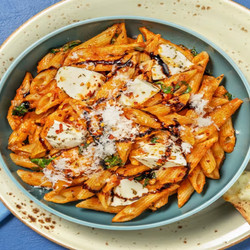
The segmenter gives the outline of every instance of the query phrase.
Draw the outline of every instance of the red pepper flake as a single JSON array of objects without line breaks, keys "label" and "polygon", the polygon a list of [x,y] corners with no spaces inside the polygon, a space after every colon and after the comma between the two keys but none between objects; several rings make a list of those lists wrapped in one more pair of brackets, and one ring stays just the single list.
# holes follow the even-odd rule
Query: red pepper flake
[{"label": "red pepper flake", "polygon": [[113,138],[114,140],[114,137],[111,133],[111,136],[110,134],[108,138],[112,140]]},{"label": "red pepper flake", "polygon": [[59,129],[55,131],[56,133],[57,134],[58,134],[62,132],[63,132],[63,124],[60,123],[59,125]]}]

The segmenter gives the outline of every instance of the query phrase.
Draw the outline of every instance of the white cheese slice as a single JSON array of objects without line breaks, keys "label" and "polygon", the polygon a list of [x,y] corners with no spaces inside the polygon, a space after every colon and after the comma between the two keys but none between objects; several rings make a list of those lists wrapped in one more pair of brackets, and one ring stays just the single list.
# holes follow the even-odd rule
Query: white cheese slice
[{"label": "white cheese slice", "polygon": [[163,164],[159,164],[159,160],[164,158],[166,150],[166,145],[165,145],[161,143],[149,144],[151,143],[142,143],[140,144],[142,151],[145,153],[141,153],[132,157],[136,159],[136,160],[140,162],[144,165],[149,167],[153,169],[154,168],[161,166]]},{"label": "white cheese slice", "polygon": [[163,72],[162,66],[159,65],[157,61],[155,61],[151,70],[152,76],[152,78],[154,81],[164,79],[166,78],[166,76]]},{"label": "white cheese slice", "polygon": [[60,68],[59,69],[55,78],[57,82],[57,86],[64,91],[71,97],[78,100],[82,100],[87,99],[92,96],[97,89],[98,88],[103,84],[105,78],[102,74],[82,68],[75,67],[69,66],[64,66]]},{"label": "white cheese slice", "polygon": [[114,196],[111,205],[112,206],[128,205],[133,203],[137,201],[139,198],[148,193],[148,189],[144,187],[143,186],[140,182],[133,180],[126,179],[122,179],[119,185],[113,189]]},{"label": "white cheese slice", "polygon": [[87,133],[86,131],[80,131],[73,127],[72,125],[61,122],[55,120],[53,124],[49,129],[47,134],[46,139],[50,144],[53,148],[61,149],[65,149],[74,147],[79,145],[85,141],[85,137]]},{"label": "white cheese slice", "polygon": [[171,167],[182,166],[186,166],[187,164],[185,157],[183,156],[181,147],[175,144],[172,144],[171,150],[171,154],[170,155],[166,160],[165,164],[162,166],[167,167]]},{"label": "white cheese slice", "polygon": [[120,97],[119,101],[122,105],[129,106],[133,106],[144,103],[146,101],[160,91],[160,89],[147,81],[136,78],[136,79],[127,83],[127,90],[122,93]]},{"label": "white cheese slice", "polygon": [[[164,143],[157,143],[153,144],[147,143],[141,143],[140,148],[141,148],[143,152],[133,157],[134,158],[141,163],[146,166],[152,169],[162,166],[167,167],[183,166],[187,165],[187,163],[185,158],[182,153],[181,147],[177,145],[176,145],[172,140],[167,143],[163,144]],[[165,157],[167,148],[170,148],[170,154],[167,158]]]},{"label": "white cheese slice", "polygon": [[169,70],[171,75],[177,74],[185,71],[189,69],[193,64],[192,62],[188,60],[185,56],[174,47],[168,44],[161,44],[159,47],[158,52],[163,61],[167,64]]}]

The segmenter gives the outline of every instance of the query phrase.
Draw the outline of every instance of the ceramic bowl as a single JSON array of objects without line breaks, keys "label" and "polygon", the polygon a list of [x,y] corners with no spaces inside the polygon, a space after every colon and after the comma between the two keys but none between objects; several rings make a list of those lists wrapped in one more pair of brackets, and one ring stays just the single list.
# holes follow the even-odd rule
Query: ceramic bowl
[{"label": "ceramic bowl", "polygon": [[[175,24],[160,20],[141,17],[121,16],[119,17],[106,17],[87,20],[72,24],[52,32],[36,42],[24,51],[11,65],[1,80],[0,89],[0,106],[2,119],[0,125],[0,138],[1,142],[0,146],[2,166],[18,187],[33,201],[50,212],[69,221],[88,226],[105,229],[118,230],[131,230],[151,228],[171,223],[185,218],[198,212],[211,204],[224,194],[233,184],[243,171],[249,161],[250,155],[249,147],[250,143],[250,133],[249,129],[250,125],[249,88],[247,81],[237,66],[223,50],[204,37],[188,29]],[[207,51],[210,56],[210,61],[207,68],[212,72],[214,76],[225,75],[223,84],[234,97],[237,97],[245,100],[243,104],[233,117],[234,126],[237,131],[237,141],[235,149],[232,154],[227,154],[221,170],[221,179],[217,180],[207,180],[205,188],[202,194],[194,193],[190,199],[182,208],[178,208],[176,197],[171,198],[168,204],[155,212],[147,211],[132,221],[124,223],[111,223],[113,215],[95,211],[76,208],[74,202],[66,204],[56,204],[43,200],[44,190],[32,187],[22,182],[15,172],[21,167],[16,166],[11,160],[9,156],[10,152],[7,148],[8,140],[11,131],[6,118],[11,99],[13,99],[16,90],[20,85],[24,77],[26,70],[35,75],[37,62],[47,53],[49,49],[62,45],[69,41],[78,39],[84,41],[94,36],[113,24],[118,22],[125,22],[128,34],[131,38],[139,33],[139,27],[145,26],[155,33],[159,33],[165,38],[177,44],[182,44],[189,48],[195,47],[197,51]]]}]

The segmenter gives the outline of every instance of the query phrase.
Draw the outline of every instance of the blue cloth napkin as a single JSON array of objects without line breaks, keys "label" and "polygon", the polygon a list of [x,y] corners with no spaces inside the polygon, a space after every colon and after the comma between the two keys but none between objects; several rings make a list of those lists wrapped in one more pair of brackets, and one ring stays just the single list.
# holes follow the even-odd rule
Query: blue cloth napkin
[{"label": "blue cloth napkin", "polygon": [[[50,250],[62,250],[66,248],[61,247],[41,236],[35,232],[25,225],[12,215],[4,205],[0,201],[0,249],[3,250],[7,249],[10,250],[26,250],[30,249],[43,250],[43,249]],[[0,0],[0,44],[17,28],[23,23],[31,17],[42,10],[51,5],[60,1],[58,0]],[[230,250],[250,250],[250,239],[236,245],[228,249]],[[234,0],[248,8],[250,8],[250,0]]]},{"label": "blue cloth napkin", "polygon": [[4,219],[10,215],[10,211],[0,202],[0,225],[1,223]]}]

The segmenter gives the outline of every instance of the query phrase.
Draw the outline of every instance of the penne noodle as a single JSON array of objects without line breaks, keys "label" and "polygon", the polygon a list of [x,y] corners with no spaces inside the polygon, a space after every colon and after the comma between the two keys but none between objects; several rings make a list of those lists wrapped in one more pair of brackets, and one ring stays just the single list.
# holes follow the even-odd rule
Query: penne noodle
[{"label": "penne noodle", "polygon": [[[43,187],[51,190],[44,195],[44,201],[61,204],[78,201],[75,207],[117,214],[113,218],[112,222],[125,222],[136,218],[147,209],[154,211],[168,204],[170,196],[177,193],[178,207],[181,208],[190,198],[194,190],[201,195],[206,183],[206,178],[220,179],[220,169],[226,153],[233,152],[236,141],[235,132],[233,127],[232,116],[244,101],[237,98],[232,100],[232,96],[221,83],[224,78],[223,74],[217,77],[208,75],[205,71],[210,58],[206,50],[199,53],[182,45],[175,44],[163,38],[164,34],[156,34],[144,27],[139,27],[140,33],[131,38],[124,22],[119,22],[86,41],[70,41],[59,47],[50,49],[48,53],[41,58],[37,65],[37,74],[33,76],[27,72],[10,105],[7,116],[12,132],[9,137],[8,146],[11,160],[17,165],[28,170],[18,169],[17,174],[24,183],[36,187]],[[101,27],[96,27],[92,33],[98,32]]]},{"label": "penne noodle", "polygon": [[203,172],[200,166],[201,165],[197,165],[194,169],[188,176],[188,178],[193,187],[196,192],[201,193],[203,190],[204,186],[206,182],[205,177],[206,177]]},{"label": "penne noodle", "polygon": [[206,153],[203,157],[200,162],[200,165],[204,173],[208,173],[209,174],[213,172],[216,167],[216,162],[212,152],[211,149],[208,149]]},{"label": "penne noodle", "polygon": [[125,207],[123,206],[119,206],[115,207],[109,206],[105,208],[105,206],[104,208],[98,198],[93,197],[93,198],[88,199],[81,202],[76,205],[77,207],[81,208],[94,210],[106,212],[111,213],[118,213]]},{"label": "penne noodle", "polygon": [[169,193],[178,188],[179,185],[175,184],[174,184],[160,192],[155,194],[147,194],[149,195],[143,197],[136,202],[132,204],[127,206],[122,210],[118,213],[116,215],[112,220],[112,222],[123,222],[131,220],[136,217],[138,216],[145,210],[153,203],[158,200],[162,197]]},{"label": "penne noodle", "polygon": [[225,152],[230,153],[233,151],[236,141],[235,133],[232,122],[232,118],[231,117],[226,120],[226,121],[221,127],[219,133],[219,142],[221,146]]},{"label": "penne noodle", "polygon": [[177,191],[178,207],[180,208],[187,202],[194,191],[194,189],[189,180],[187,179],[185,179],[181,184]]}]

